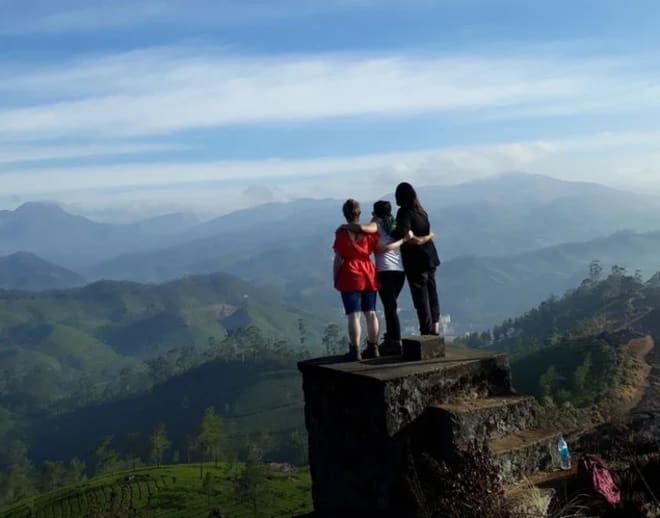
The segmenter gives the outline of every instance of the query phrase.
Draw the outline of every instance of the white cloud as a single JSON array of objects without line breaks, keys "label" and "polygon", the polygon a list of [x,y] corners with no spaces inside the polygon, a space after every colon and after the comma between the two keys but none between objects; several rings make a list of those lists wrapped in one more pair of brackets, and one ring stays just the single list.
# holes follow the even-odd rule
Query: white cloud
[{"label": "white cloud", "polygon": [[[254,160],[175,164],[132,164],[25,170],[0,173],[4,196],[52,198],[94,204],[139,203],[141,199],[146,203],[195,207],[200,210],[221,210],[225,212],[255,204],[254,193],[262,197],[272,191],[278,200],[300,197],[346,197],[350,195],[368,199],[388,191],[398,182],[404,179],[419,184],[450,184],[510,171],[530,171],[569,180],[591,181],[640,190],[647,190],[658,185],[660,154],[657,144],[660,140],[660,132],[640,133],[605,133],[568,139],[544,140],[487,145],[457,146],[411,152],[297,160]],[[216,203],[219,198],[224,200],[221,207]],[[269,189],[258,187],[265,184]]]},{"label": "white cloud", "polygon": [[158,152],[180,150],[183,146],[172,144],[143,144],[120,143],[114,144],[62,145],[56,146],[26,145],[0,146],[0,164],[7,164],[33,161],[56,160],[93,157],[116,156],[144,153],[154,153]]},{"label": "white cloud", "polygon": [[660,98],[660,90],[651,81],[614,62],[575,62],[554,57],[516,57],[494,58],[470,56],[370,56],[349,54],[273,57],[235,57],[210,48],[167,48],[94,58],[27,73],[15,73],[0,83],[0,93],[19,101],[0,109],[0,138],[13,141],[90,136],[101,138],[157,135],[193,129],[213,128],[229,125],[318,120],[342,117],[400,117],[423,113],[434,113],[498,118],[555,116],[568,113],[605,112],[656,107]]}]

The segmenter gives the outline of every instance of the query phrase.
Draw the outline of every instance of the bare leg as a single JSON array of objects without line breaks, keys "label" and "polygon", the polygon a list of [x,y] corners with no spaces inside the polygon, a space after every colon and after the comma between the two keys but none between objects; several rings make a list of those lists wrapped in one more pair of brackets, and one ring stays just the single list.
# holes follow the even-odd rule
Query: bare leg
[{"label": "bare leg", "polygon": [[377,315],[375,311],[369,311],[365,312],[365,316],[367,324],[368,337],[368,341],[373,344],[376,344],[378,340],[379,328],[379,323]]},{"label": "bare leg", "polygon": [[358,312],[347,315],[348,325],[348,329],[350,344],[352,346],[359,347],[361,339],[361,330],[360,313]]}]

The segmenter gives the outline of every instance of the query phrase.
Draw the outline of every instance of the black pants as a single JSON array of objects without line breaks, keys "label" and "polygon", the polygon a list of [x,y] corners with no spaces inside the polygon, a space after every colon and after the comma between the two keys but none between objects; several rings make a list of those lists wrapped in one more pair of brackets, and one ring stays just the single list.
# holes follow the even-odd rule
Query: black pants
[{"label": "black pants", "polygon": [[376,273],[380,284],[379,294],[383,305],[386,324],[386,338],[393,340],[401,340],[401,331],[399,319],[397,311],[397,299],[403,287],[405,280],[405,273],[401,271],[385,271]]},{"label": "black pants", "polygon": [[427,335],[432,334],[434,322],[439,322],[440,311],[435,278],[435,269],[427,271],[410,271],[406,272],[412,298],[418,317],[421,335]]}]

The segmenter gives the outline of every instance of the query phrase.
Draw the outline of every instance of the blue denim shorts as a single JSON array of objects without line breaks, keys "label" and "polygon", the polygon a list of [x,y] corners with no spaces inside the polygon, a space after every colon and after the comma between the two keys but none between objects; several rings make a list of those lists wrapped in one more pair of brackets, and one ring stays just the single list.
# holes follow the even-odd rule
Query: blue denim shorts
[{"label": "blue denim shorts", "polygon": [[346,316],[352,313],[361,312],[375,311],[376,307],[377,291],[364,290],[366,291],[354,291],[348,292],[342,291],[341,294]]}]

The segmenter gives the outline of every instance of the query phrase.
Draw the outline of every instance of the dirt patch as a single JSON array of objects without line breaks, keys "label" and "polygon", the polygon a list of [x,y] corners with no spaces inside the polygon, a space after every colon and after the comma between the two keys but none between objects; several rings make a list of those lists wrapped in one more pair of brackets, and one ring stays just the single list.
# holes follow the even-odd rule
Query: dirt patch
[{"label": "dirt patch", "polygon": [[621,412],[626,414],[630,412],[638,406],[642,400],[649,386],[649,378],[653,367],[647,362],[647,358],[654,349],[655,342],[652,337],[647,336],[643,338],[634,339],[629,342],[622,348],[621,353],[623,374],[621,382],[615,390],[615,400],[620,403]]},{"label": "dirt patch", "polygon": [[[648,376],[647,386],[639,404],[634,408],[635,412],[655,412],[660,411],[660,347],[654,347],[645,358],[650,367],[650,372]],[[655,337],[657,342],[658,337]]]}]

